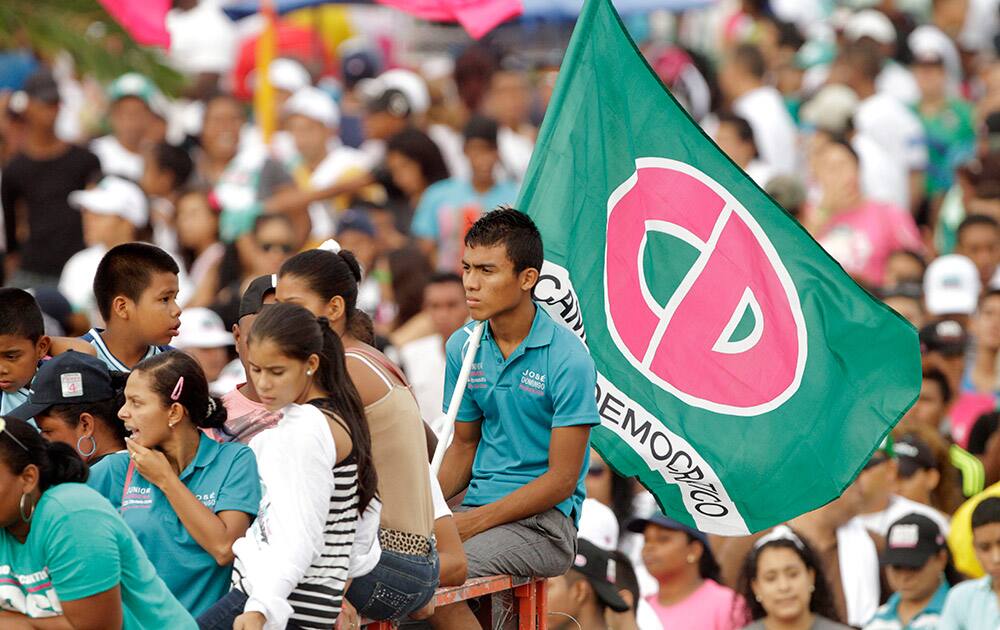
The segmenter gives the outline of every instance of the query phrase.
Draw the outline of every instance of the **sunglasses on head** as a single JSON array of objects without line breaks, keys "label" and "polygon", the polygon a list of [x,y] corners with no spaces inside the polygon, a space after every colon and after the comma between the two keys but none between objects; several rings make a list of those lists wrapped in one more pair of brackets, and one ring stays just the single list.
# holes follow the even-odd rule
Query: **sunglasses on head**
[{"label": "sunglasses on head", "polygon": [[25,451],[28,452],[29,450],[22,442],[9,431],[6,431],[6,420],[2,417],[0,417],[0,434],[4,434],[6,435]]},{"label": "sunglasses on head", "polygon": [[599,464],[595,465],[591,465],[588,470],[588,476],[597,477],[602,475],[609,469],[602,465]]},{"label": "sunglasses on head", "polygon": [[268,253],[272,251],[277,250],[284,254],[289,254],[295,249],[292,245],[285,243],[275,243],[259,242],[258,240],[258,246],[264,251]]}]

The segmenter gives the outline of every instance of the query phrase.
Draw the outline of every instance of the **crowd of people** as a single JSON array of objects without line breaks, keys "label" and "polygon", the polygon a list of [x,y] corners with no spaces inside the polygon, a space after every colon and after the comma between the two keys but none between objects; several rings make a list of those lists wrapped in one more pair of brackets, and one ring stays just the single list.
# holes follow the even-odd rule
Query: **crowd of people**
[{"label": "crowd of people", "polygon": [[[275,93],[276,130],[271,136],[247,99],[255,78],[238,72],[232,50],[238,31],[213,0],[174,2],[170,58],[189,79],[184,92],[167,98],[148,77],[130,72],[106,84],[68,69],[65,57],[29,51],[30,68],[0,95],[0,191],[4,287],[0,298],[0,628],[358,628],[364,619],[460,630],[480,627],[469,604],[435,605],[435,589],[498,573],[548,578],[547,626],[563,630],[893,630],[996,630],[1000,623],[1000,5],[996,0],[727,0],[643,24],[628,22],[651,68],[724,153],[806,229],[852,277],[918,330],[924,371],[919,397],[840,497],[815,511],[744,539],[707,535],[660,511],[638,481],[620,476],[588,443],[597,414],[594,365],[584,346],[531,298],[544,258],[544,237],[515,203],[559,69],[548,55],[535,60],[485,41],[442,57],[401,59],[381,42],[354,36],[336,46],[333,65],[286,54],[266,70]],[[475,321],[487,321],[439,473],[430,468]]]}]

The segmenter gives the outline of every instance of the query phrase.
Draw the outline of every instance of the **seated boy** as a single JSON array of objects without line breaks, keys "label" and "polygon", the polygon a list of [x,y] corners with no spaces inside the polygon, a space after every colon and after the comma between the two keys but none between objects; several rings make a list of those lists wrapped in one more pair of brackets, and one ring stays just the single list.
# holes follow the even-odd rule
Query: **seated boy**
[{"label": "seated boy", "polygon": [[181,310],[176,301],[178,290],[178,265],[169,254],[157,247],[146,243],[133,242],[119,245],[109,250],[98,266],[93,285],[97,306],[106,325],[105,329],[94,328],[82,337],[94,347],[98,357],[112,370],[128,372],[142,360],[170,349],[169,342],[179,331]]},{"label": "seated boy", "polygon": [[[563,575],[570,567],[576,553],[577,525],[584,496],[590,428],[600,423],[595,400],[596,369],[584,345],[572,332],[552,320],[530,297],[544,259],[541,236],[529,217],[511,208],[500,208],[481,217],[466,234],[463,260],[465,296],[473,320],[487,322],[458,414],[454,439],[446,452],[438,478],[446,498],[468,490],[454,517],[468,558],[468,577],[502,574],[547,577]],[[447,364],[444,401],[449,401],[457,380],[472,324],[453,333],[446,346]],[[432,623],[437,627],[473,629],[479,626],[465,602],[437,609]]]},{"label": "seated boy", "polygon": [[0,414],[4,415],[27,401],[29,391],[28,387],[36,372],[39,361],[48,354],[51,340],[44,332],[44,324],[41,311],[33,297],[24,290],[13,288],[0,288]]}]

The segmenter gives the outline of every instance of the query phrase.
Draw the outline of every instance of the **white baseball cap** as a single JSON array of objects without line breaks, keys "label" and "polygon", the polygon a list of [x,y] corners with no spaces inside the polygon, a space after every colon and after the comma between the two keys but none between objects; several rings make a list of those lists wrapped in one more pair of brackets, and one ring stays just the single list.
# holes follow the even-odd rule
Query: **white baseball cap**
[{"label": "white baseball cap", "polygon": [[981,283],[977,267],[969,258],[954,253],[936,258],[927,268],[924,278],[924,289],[925,301],[928,313],[935,316],[942,315],[970,315],[976,311],[981,290]]},{"label": "white baseball cap", "polygon": [[411,71],[403,69],[394,69],[385,72],[374,79],[367,79],[359,82],[358,87],[363,96],[370,101],[376,101],[392,90],[401,93],[406,99],[410,114],[424,114],[430,107],[430,95],[425,81],[417,74]]},{"label": "white baseball cap", "polygon": [[[304,87],[312,85],[312,77],[303,65],[297,61],[287,58],[276,58],[269,64],[268,75],[273,88],[293,93]],[[248,79],[248,84],[253,86],[255,79],[255,73],[251,73]]]},{"label": "white baseball cap", "polygon": [[836,134],[840,134],[845,132],[857,109],[859,102],[857,94],[849,87],[837,84],[831,84],[824,87],[802,106],[800,115],[801,121],[814,128]]},{"label": "white baseball cap", "polygon": [[593,498],[588,498],[583,501],[579,524],[578,537],[588,540],[596,546],[606,551],[612,551],[617,548],[619,533],[619,525],[614,513],[610,508]]},{"label": "white baseball cap", "polygon": [[148,221],[148,203],[145,195],[138,185],[126,179],[115,176],[106,176],[94,188],[71,192],[67,199],[70,206],[79,210],[84,210],[97,214],[118,216],[128,221],[138,228],[144,227]]},{"label": "white baseball cap", "polygon": [[909,36],[907,41],[915,62],[932,63],[936,62],[943,63],[948,73],[954,77],[961,77],[961,61],[959,53],[954,43],[944,32],[932,25],[920,25]]},{"label": "white baseball cap", "polygon": [[232,333],[226,330],[225,326],[220,316],[210,309],[202,307],[194,307],[181,311],[179,334],[170,342],[177,349],[206,349],[233,346],[235,342]]},{"label": "white baseball cap", "polygon": [[864,37],[868,37],[881,44],[892,44],[896,42],[897,36],[895,27],[886,15],[880,11],[873,9],[865,9],[854,14],[848,19],[844,29],[844,34],[849,41],[856,41]]},{"label": "white baseball cap", "polygon": [[327,128],[334,129],[338,127],[340,120],[339,108],[332,98],[323,90],[310,86],[306,86],[296,91],[286,102],[283,107],[283,114],[288,115],[301,115],[324,124]]}]

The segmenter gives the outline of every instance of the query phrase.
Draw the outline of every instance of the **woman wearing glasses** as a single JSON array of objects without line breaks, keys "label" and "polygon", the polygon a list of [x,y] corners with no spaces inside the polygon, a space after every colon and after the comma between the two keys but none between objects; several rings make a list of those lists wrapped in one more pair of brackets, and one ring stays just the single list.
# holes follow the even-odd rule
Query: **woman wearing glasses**
[{"label": "woman wearing glasses", "polygon": [[195,621],[172,595],[152,567],[134,535],[106,500],[82,483],[87,477],[87,467],[73,449],[65,444],[47,442],[26,422],[10,418],[0,418],[0,627],[9,630],[24,630],[35,628],[141,630],[145,628],[195,629]]}]

